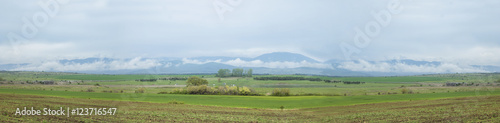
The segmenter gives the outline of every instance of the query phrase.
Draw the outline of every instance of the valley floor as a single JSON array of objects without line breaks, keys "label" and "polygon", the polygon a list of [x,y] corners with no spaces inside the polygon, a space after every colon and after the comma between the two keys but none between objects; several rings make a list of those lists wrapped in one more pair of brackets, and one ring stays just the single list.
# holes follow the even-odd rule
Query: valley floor
[{"label": "valley floor", "polygon": [[[335,106],[316,108],[310,108],[286,110],[272,109],[234,108],[230,107],[208,106],[181,104],[153,103],[145,102],[119,101],[91,99],[69,98],[33,95],[7,94],[4,93],[0,95],[0,118],[2,122],[94,122],[496,122],[500,121],[500,104],[500,96],[496,95],[452,98],[432,100],[402,101],[398,102],[378,103],[341,106]],[[71,107],[84,107],[107,108],[114,107],[118,109],[116,115],[98,116],[94,115],[86,116],[25,116],[15,115],[16,108],[22,108],[25,107],[34,107],[35,109],[48,108]]]}]

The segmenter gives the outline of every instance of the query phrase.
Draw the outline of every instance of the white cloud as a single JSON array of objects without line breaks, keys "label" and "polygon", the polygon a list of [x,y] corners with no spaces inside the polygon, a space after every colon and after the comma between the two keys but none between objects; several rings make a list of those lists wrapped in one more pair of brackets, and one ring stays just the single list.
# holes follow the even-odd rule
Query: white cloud
[{"label": "white cloud", "polygon": [[260,60],[256,60],[248,61],[242,60],[239,58],[233,60],[223,61],[221,59],[215,60],[205,60],[207,61],[192,60],[186,58],[182,59],[183,63],[184,64],[204,64],[212,62],[215,63],[219,63],[240,67],[257,67],[276,68],[294,68],[305,67],[318,68],[329,69],[333,69],[332,65],[320,63],[313,63],[305,61],[297,62],[287,62],[289,61],[281,62],[264,62]]},{"label": "white cloud", "polygon": [[212,60],[200,61],[195,59],[193,60],[187,58],[183,58],[182,60],[183,64],[204,64],[212,62],[220,63],[221,61],[220,59],[216,60]]},{"label": "white cloud", "polygon": [[462,50],[464,51],[459,51],[452,55],[454,57],[449,58],[448,62],[456,62],[464,64],[475,65],[499,65],[500,61],[500,48],[498,47],[490,47],[477,46],[467,49]]},{"label": "white cloud", "polygon": [[439,65],[428,65],[430,64],[422,65],[410,65],[403,63],[397,62],[399,63],[392,64],[385,62],[381,62],[371,63],[363,60],[359,60],[356,64],[356,62],[345,62],[338,66],[336,67],[354,71],[375,72],[403,72],[424,73],[452,73],[457,72],[461,73],[472,72],[488,72],[483,70],[482,70],[468,66],[462,66],[454,64],[448,63],[443,63]]},{"label": "white cloud", "polygon": [[2,50],[0,53],[0,64],[19,63],[34,63],[46,61],[51,61],[55,59],[64,59],[79,58],[84,57],[84,58],[93,56],[96,54],[100,54],[96,51],[92,50],[87,50],[84,52],[80,49],[83,48],[72,42],[56,42],[34,41],[28,41],[18,45],[9,45],[11,44],[1,45],[0,43],[0,49]]},{"label": "white cloud", "polygon": [[143,59],[139,57],[135,58],[130,60],[116,60],[109,62],[102,61],[98,61],[90,63],[71,63],[61,64],[60,62],[56,61],[50,61],[44,62],[37,64],[32,64],[14,69],[12,70],[18,71],[16,70],[27,71],[84,71],[107,70],[119,70],[142,69],[146,69],[162,65],[155,60],[147,59]]},{"label": "white cloud", "polygon": [[[20,52],[13,52],[6,36],[9,32],[20,34],[24,23],[21,18],[26,17],[31,20],[33,13],[43,11],[38,5],[39,1],[23,0],[3,1],[0,5],[0,16],[0,35],[0,64],[34,63],[59,59],[69,59],[93,57],[100,55],[118,56],[122,58],[145,57],[180,57],[213,56],[252,57],[271,52],[289,52],[300,53],[320,61],[344,58],[338,45],[342,42],[353,44],[352,40],[355,35],[354,27],[363,27],[368,22],[375,20],[370,12],[385,9],[388,1],[329,1],[315,0],[311,1],[289,0],[264,1],[264,0],[248,1],[234,7],[234,11],[225,13],[226,21],[220,21],[213,7],[212,1],[183,0],[179,1],[145,1],[140,3],[133,1],[112,1],[98,0],[72,1],[61,7],[56,17],[50,18],[50,22],[44,28],[38,28],[39,32],[30,42],[19,46]],[[453,64],[460,68],[465,68],[460,65],[493,65],[500,66],[500,46],[498,42],[500,29],[500,16],[500,9],[498,0],[476,1],[455,0],[451,1],[410,1],[401,3],[405,9],[401,14],[394,15],[389,26],[382,28],[379,36],[373,37],[369,47],[359,49],[363,52],[352,56],[370,60],[383,60],[388,57],[405,56],[410,59],[438,59],[452,64],[445,69],[453,70]],[[184,63],[198,64],[216,62],[239,66],[269,67],[274,68],[301,67],[310,67],[325,68],[329,65],[311,63],[289,62],[237,61],[190,61],[186,59]],[[95,67],[121,68],[125,66],[96,64],[65,65],[72,69],[99,69]],[[365,69],[358,66],[348,66],[354,69],[388,71],[392,69],[405,70],[400,67],[367,66]],[[59,66],[56,62],[43,62],[45,67],[52,68]],[[409,68],[422,69],[427,66],[405,66]],[[178,66],[166,63],[163,67]],[[119,65],[129,65],[120,61]],[[463,72],[470,70],[456,69]]]},{"label": "white cloud", "polygon": [[174,65],[170,62],[167,63],[162,66],[165,68],[167,68],[172,66]]},{"label": "white cloud", "polygon": [[257,67],[276,68],[294,68],[305,67],[318,68],[329,69],[333,69],[333,67],[332,66],[328,64],[318,63],[313,63],[305,61],[297,62],[287,62],[289,61],[281,62],[262,62],[261,60],[245,61],[238,58],[239,59],[237,59],[224,62],[222,63],[226,64],[241,67]]},{"label": "white cloud", "polygon": [[109,64],[110,67],[108,68],[111,70],[130,69],[145,69],[161,65],[156,60],[148,59],[143,60],[139,57],[137,57],[128,61],[116,61],[118,60],[113,61],[110,63]]}]

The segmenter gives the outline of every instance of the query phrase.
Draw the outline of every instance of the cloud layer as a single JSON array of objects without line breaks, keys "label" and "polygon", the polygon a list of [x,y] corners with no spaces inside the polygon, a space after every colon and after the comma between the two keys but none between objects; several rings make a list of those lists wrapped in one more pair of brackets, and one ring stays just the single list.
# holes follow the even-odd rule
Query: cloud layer
[{"label": "cloud layer", "polygon": [[[132,59],[122,59],[100,60],[89,62],[76,62],[72,61],[68,62],[53,61],[49,61],[21,66],[10,70],[20,71],[71,71],[75,72],[96,71],[105,71],[128,70],[160,69],[167,70],[171,69],[175,70],[185,65],[189,66],[193,64],[200,65],[211,63],[217,63],[239,67],[264,68],[315,68],[319,70],[340,70],[338,69],[360,72],[372,72],[395,73],[453,73],[490,72],[478,67],[474,67],[467,65],[461,65],[452,63],[440,62],[421,62],[413,61],[413,63],[406,60],[406,62],[400,61],[395,62],[394,61],[377,61],[379,62],[361,60],[353,61],[339,62],[331,64],[327,63],[314,63],[303,61],[299,62],[283,61],[264,62],[260,60],[243,60],[239,58],[227,60],[218,59],[216,60],[199,60],[195,58],[183,58],[180,62],[175,60],[174,61],[151,59],[137,57]],[[195,70],[191,72],[196,72],[196,69],[191,69],[191,67],[186,67],[190,70]]]},{"label": "cloud layer", "polygon": [[[229,6],[234,10],[224,13],[225,19],[221,21],[213,5],[213,0],[204,1],[194,0],[151,0],[140,2],[129,0],[72,0],[65,4],[60,4],[58,13],[49,19],[45,26],[37,26],[37,33],[22,44],[11,44],[8,34],[13,33],[22,35],[24,27],[31,22],[36,14],[44,11],[38,3],[50,0],[17,0],[13,1],[2,1],[0,15],[0,64],[13,64],[32,63],[37,64],[17,70],[86,70],[147,68],[158,64],[153,61],[140,60],[136,61],[117,61],[118,67],[107,62],[87,64],[59,64],[56,60],[95,57],[102,56],[121,59],[141,57],[146,58],[161,58],[165,57],[188,58],[204,56],[253,57],[266,53],[275,52],[290,52],[299,53],[324,62],[331,59],[344,60],[344,56],[339,46],[343,43],[354,45],[353,39],[357,35],[356,28],[364,29],[365,25],[377,20],[372,13],[387,10],[387,5],[391,0],[376,0],[370,1],[346,0],[246,0],[237,6]],[[377,63],[366,64],[354,62],[348,62],[336,67],[361,71],[400,71],[404,72],[433,71],[443,72],[448,71],[477,71],[466,66],[473,65],[491,65],[500,66],[500,16],[500,1],[496,0],[473,1],[469,0],[399,0],[403,9],[399,14],[393,14],[389,24],[380,29],[380,34],[371,38],[371,43],[352,56],[354,60],[381,61],[401,57],[412,59],[432,61],[440,61],[448,63],[440,66],[419,66]],[[235,59],[230,61],[210,61],[214,62],[243,67],[293,68],[302,67],[325,68],[333,69],[330,65],[319,63],[297,62],[276,62],[248,61]],[[198,64],[206,61],[186,61],[186,63]],[[162,67],[179,65],[164,63]]]},{"label": "cloud layer", "polygon": [[23,66],[12,70],[20,71],[18,70],[25,71],[91,71],[114,70],[126,70],[143,69],[147,69],[161,65],[158,61],[149,59],[143,59],[139,57],[128,60],[114,60],[110,62],[106,61],[98,61],[90,63],[73,63],[75,62],[67,63],[63,64],[58,61],[50,61],[44,62],[37,64],[31,64],[27,66]]},{"label": "cloud layer", "polygon": [[237,58],[233,60],[223,61],[219,59],[220,60],[208,60],[206,61],[192,60],[185,58],[182,60],[184,64],[204,64],[213,62],[214,63],[218,63],[230,65],[238,67],[255,67],[276,68],[295,68],[306,67],[311,68],[330,69],[334,69],[331,65],[323,63],[313,63],[305,61],[297,62],[282,61],[264,62],[260,60],[256,60],[248,61],[242,60],[239,58]]},{"label": "cloud layer", "polygon": [[460,66],[455,64],[447,63],[442,63],[438,65],[427,64],[421,65],[410,65],[405,63],[397,62],[398,63],[378,62],[372,63],[367,61],[361,60],[360,60],[356,62],[345,62],[340,65],[336,66],[339,68],[345,69],[353,71],[372,72],[395,72],[418,73],[452,73],[456,72],[460,73],[479,72],[489,72],[484,70],[483,70],[469,66]]}]

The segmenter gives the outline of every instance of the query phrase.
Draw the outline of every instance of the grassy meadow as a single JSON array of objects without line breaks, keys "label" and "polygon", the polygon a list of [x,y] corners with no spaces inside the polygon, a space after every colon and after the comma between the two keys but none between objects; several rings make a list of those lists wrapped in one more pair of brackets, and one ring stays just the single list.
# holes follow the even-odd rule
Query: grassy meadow
[{"label": "grassy meadow", "polygon": [[[341,77],[290,75],[254,75],[254,77],[273,77],[271,76],[318,78],[325,80],[366,82],[361,84],[327,83],[323,81],[293,80],[255,80],[251,77],[237,77],[219,78],[212,75],[117,75],[41,72],[12,72],[0,71],[0,79],[0,121],[9,122],[25,122],[42,121],[55,122],[59,121],[80,122],[119,122],[123,121],[132,122],[264,122],[491,122],[498,121],[500,112],[498,102],[500,98],[499,85],[500,74],[496,73],[441,74],[410,76],[365,77]],[[196,76],[208,80],[209,87],[226,86],[248,87],[263,96],[219,95],[157,94],[171,92],[175,89],[186,88],[186,80],[159,80],[152,82],[143,82],[135,80],[175,77],[189,77]],[[24,107],[44,108],[49,107],[118,107],[117,116],[74,116],[70,117],[56,116],[22,116],[14,115],[15,109]],[[291,96],[269,96],[275,88],[288,88]],[[449,82],[466,84],[458,86],[446,86]],[[55,84],[41,84],[40,81],[53,81]],[[170,104],[177,101],[183,104]],[[139,94],[136,90],[143,90]]]}]

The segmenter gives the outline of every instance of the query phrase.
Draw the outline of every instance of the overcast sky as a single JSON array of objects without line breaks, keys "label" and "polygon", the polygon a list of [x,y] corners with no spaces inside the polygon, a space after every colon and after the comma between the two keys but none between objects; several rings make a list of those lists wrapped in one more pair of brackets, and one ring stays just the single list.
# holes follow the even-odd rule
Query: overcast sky
[{"label": "overcast sky", "polygon": [[[400,0],[398,4],[388,0],[241,0],[241,2],[229,3],[225,0],[79,0],[59,1],[46,12],[42,3],[55,3],[50,0],[4,0],[0,6],[0,63],[26,63],[46,60],[84,58],[91,57],[133,58],[175,57],[218,56],[255,57],[264,53],[277,52],[288,52],[299,53],[321,61],[336,59],[384,60],[398,58],[433,61],[442,61],[472,65],[500,65],[500,0]],[[368,31],[378,31],[378,33],[369,37],[371,42],[356,46],[357,28],[366,33],[365,26],[372,24]],[[385,25],[379,22],[374,14],[388,12],[390,17]],[[347,46],[358,51],[349,55],[341,50]],[[217,8],[233,10],[222,13],[217,13]],[[391,12],[391,6],[396,6],[397,12]],[[373,28],[374,22],[380,28]],[[386,20],[387,16],[379,16]]]}]

